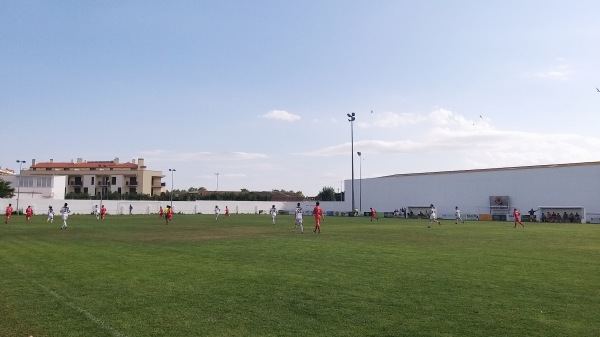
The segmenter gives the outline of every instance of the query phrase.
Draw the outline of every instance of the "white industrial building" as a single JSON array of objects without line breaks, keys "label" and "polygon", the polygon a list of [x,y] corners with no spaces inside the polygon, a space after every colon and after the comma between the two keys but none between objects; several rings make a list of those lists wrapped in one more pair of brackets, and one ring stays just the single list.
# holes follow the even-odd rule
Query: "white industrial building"
[{"label": "white industrial building", "polygon": [[[435,205],[439,214],[446,218],[452,217],[456,206],[465,214],[504,214],[510,221],[513,208],[517,208],[524,215],[531,209],[538,210],[536,214],[539,220],[540,212],[580,212],[583,221],[596,222],[600,208],[600,161],[579,163],[497,168],[421,173],[401,174],[365,179],[354,179],[354,206],[364,212],[373,207],[379,212],[390,212],[404,207],[416,211],[425,209],[431,204]],[[352,209],[352,180],[345,180],[345,204],[348,210]]]}]

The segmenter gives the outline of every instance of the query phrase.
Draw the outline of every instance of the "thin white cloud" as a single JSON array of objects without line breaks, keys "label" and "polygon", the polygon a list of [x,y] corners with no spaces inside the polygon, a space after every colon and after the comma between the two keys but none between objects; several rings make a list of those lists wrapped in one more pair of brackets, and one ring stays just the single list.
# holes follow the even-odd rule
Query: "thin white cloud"
[{"label": "thin white cloud", "polygon": [[[413,154],[430,158],[439,158],[438,162],[445,161],[450,166],[477,168],[562,163],[599,160],[600,154],[600,138],[567,133],[540,133],[497,129],[492,125],[490,120],[483,116],[471,119],[446,109],[437,109],[428,114],[399,114],[389,113],[378,121],[387,120],[396,121],[398,116],[410,119],[411,123],[399,122],[394,124],[399,131],[418,128],[420,131],[407,138],[404,131],[400,133],[404,139],[393,140],[375,139],[359,140],[354,142],[354,150],[372,154]],[[350,141],[300,154],[309,156],[322,157],[349,156],[351,146]],[[376,122],[365,127],[376,127]]]},{"label": "thin white cloud", "polygon": [[374,114],[372,120],[358,122],[357,125],[363,128],[379,128],[394,129],[409,126],[423,125],[436,126],[446,126],[456,128],[472,129],[472,125],[480,128],[489,126],[489,120],[481,116],[476,116],[476,118],[470,119],[446,109],[439,108],[427,114],[417,113],[408,113],[382,112]]},{"label": "thin white cloud", "polygon": [[536,76],[539,78],[553,80],[568,80],[573,75],[573,71],[569,68],[566,66],[562,65],[554,68],[536,73]]},{"label": "thin white cloud", "polygon": [[[247,174],[243,173],[219,173],[219,177],[222,178],[243,178],[247,177]],[[207,178],[211,179],[216,177],[216,174],[214,173],[212,174],[205,174],[197,175],[194,177],[201,178]]]},{"label": "thin white cloud", "polygon": [[414,125],[423,122],[427,117],[418,114],[412,113],[379,112],[371,115],[374,119],[365,121],[363,120],[357,122],[357,126],[363,128],[396,128],[405,126]]},{"label": "thin white cloud", "polygon": [[289,122],[293,122],[301,119],[300,115],[293,114],[289,112],[282,110],[273,110],[266,113],[261,116],[263,118],[277,120]]},{"label": "thin white cloud", "polygon": [[165,162],[203,162],[226,161],[243,161],[269,158],[268,155],[261,153],[235,152],[225,152],[221,153],[207,152],[180,152],[158,149],[156,150],[142,151],[139,156],[143,158],[148,162],[156,162],[160,163]]}]

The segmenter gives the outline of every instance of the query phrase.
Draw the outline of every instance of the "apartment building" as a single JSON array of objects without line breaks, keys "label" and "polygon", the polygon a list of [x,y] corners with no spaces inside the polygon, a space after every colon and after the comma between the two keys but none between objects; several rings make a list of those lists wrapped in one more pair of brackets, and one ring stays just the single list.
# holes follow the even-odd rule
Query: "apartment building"
[{"label": "apartment building", "polygon": [[55,162],[51,159],[47,162],[37,162],[33,159],[30,168],[21,170],[21,186],[27,185],[30,179],[33,185],[33,180],[40,176],[67,176],[66,193],[85,193],[98,196],[115,192],[120,194],[129,193],[156,195],[161,193],[163,175],[161,171],[147,170],[143,158],[134,159],[130,162],[120,163],[119,158],[109,161],[87,161],[79,157],[76,161],[66,162]]}]

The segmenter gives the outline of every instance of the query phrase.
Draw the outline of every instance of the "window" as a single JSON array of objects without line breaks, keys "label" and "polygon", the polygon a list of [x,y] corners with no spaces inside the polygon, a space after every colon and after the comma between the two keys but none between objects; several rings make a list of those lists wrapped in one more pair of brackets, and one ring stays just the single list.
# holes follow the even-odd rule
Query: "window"
[{"label": "window", "polygon": [[33,187],[33,183],[34,179],[33,177],[27,177],[19,176],[19,187]]},{"label": "window", "polygon": [[94,184],[95,177],[91,177],[91,185],[95,185]]},{"label": "window", "polygon": [[115,176],[116,177],[112,177],[111,182],[112,185],[116,185],[117,183],[117,177]]},{"label": "window", "polygon": [[52,178],[50,177],[37,177],[36,182],[36,186],[39,187],[52,187]]}]

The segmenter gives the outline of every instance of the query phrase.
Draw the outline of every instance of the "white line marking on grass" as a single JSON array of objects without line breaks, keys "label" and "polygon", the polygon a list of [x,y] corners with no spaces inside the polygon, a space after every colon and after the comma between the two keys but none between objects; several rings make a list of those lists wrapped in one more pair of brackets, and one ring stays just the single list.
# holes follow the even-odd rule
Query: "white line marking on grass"
[{"label": "white line marking on grass", "polygon": [[44,290],[68,306],[74,309],[85,316],[93,322],[97,324],[106,330],[107,330],[113,335],[117,337],[127,337],[126,335],[118,331],[100,319],[96,317],[88,311],[67,300],[65,297],[48,288],[42,284],[36,281],[32,282],[37,285]]},{"label": "white line marking on grass", "polygon": [[70,307],[78,312],[82,314],[90,320],[111,333],[113,336],[120,337],[127,337],[127,335],[123,334],[100,319],[96,317],[88,311],[67,300],[64,296],[50,289],[39,282],[33,279],[23,271],[19,268],[15,268],[19,273],[28,279],[33,283],[60,301],[64,304]]}]

